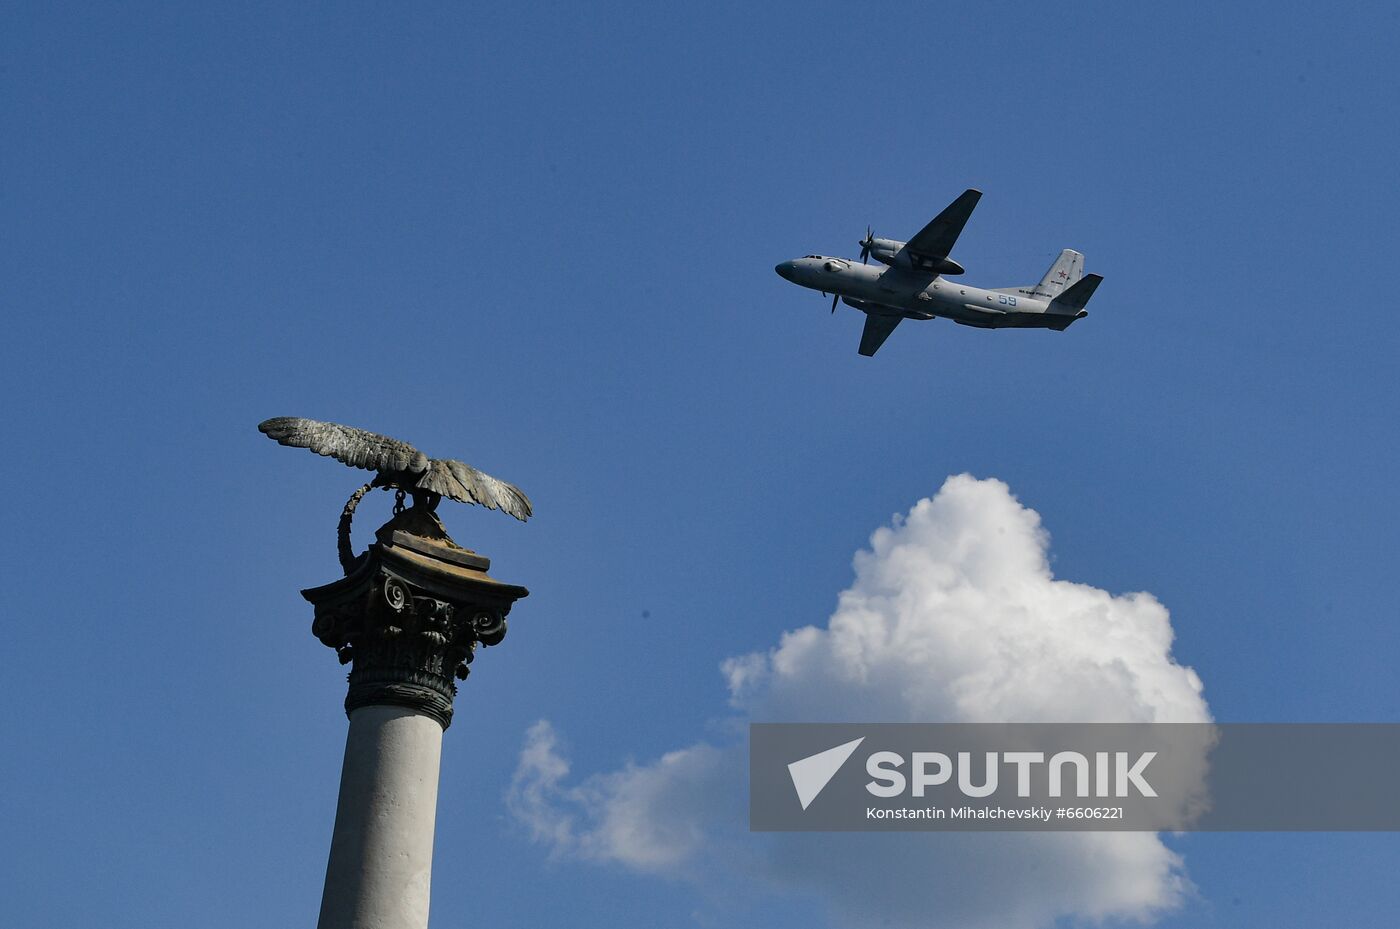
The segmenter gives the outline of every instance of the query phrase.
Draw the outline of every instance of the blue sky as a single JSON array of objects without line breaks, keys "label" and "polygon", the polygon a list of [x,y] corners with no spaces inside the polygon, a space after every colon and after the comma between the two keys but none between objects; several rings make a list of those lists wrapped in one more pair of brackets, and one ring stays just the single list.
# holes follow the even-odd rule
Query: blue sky
[{"label": "blue sky", "polygon": [[[1400,719],[1395,616],[1397,345],[1389,288],[1397,245],[1397,10],[1377,3],[1307,11],[1238,2],[1203,8],[772,4],[613,6],[26,4],[8,8],[0,34],[4,418],[10,710],[0,723],[0,869],[9,926],[306,924],[317,910],[344,736],[342,670],[314,638],[298,590],[335,578],[334,520],[357,474],[265,441],[253,427],[269,415],[306,415],[382,430],[521,484],[540,514],[526,526],[477,509],[443,512],[456,539],[493,557],[495,575],[530,587],[503,646],[479,656],[445,743],[434,887],[435,925],[809,925],[826,917],[812,899],[771,895],[718,904],[697,886],[547,856],[502,807],[526,729],[546,717],[565,735],[580,773],[647,760],[725,724],[724,658],[773,647],[784,630],[827,620],[870,533],[960,472],[1002,479],[1051,531],[1055,574],[1116,593],[1149,590],[1171,610],[1177,660],[1196,669],[1217,720],[1372,721]],[[1065,246],[1106,277],[1087,318],[1067,332],[984,332],[937,322],[904,325],[874,360],[856,356],[860,318],[776,277],[773,264],[808,252],[853,255],[864,230],[906,238],[968,185],[987,192],[955,251],[974,284],[1031,283]],[[1174,840],[1200,896],[1162,926],[1387,925],[1399,901],[1400,840],[1390,835],[1195,835]]]}]

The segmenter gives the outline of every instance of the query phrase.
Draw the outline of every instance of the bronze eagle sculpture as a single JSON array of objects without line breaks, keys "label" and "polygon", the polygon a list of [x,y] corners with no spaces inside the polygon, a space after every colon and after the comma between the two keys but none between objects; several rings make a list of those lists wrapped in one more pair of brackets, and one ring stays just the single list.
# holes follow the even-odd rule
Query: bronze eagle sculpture
[{"label": "bronze eagle sculpture", "polygon": [[293,417],[277,417],[259,423],[258,430],[282,445],[308,449],[320,455],[333,458],[349,466],[378,472],[368,487],[392,488],[411,495],[415,505],[433,513],[442,497],[503,511],[524,522],[532,513],[532,506],[527,496],[514,485],[494,478],[458,460],[430,458],[408,443],[364,430],[333,423]]}]

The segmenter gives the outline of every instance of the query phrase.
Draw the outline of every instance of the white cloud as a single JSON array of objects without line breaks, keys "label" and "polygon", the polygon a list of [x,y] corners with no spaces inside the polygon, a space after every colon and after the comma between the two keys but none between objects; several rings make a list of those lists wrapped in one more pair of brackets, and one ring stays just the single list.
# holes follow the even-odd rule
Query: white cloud
[{"label": "white cloud", "polygon": [[[1172,630],[1167,610],[1148,593],[1113,596],[1103,590],[1054,578],[1047,562],[1048,538],[1036,513],[1018,503],[1003,482],[960,475],[871,538],[870,548],[855,555],[855,577],[825,627],[808,626],[784,633],[776,649],[725,661],[731,706],[750,721],[1069,722],[1204,722],[1210,719],[1198,677],[1171,659]],[[541,722],[529,734],[509,800],[516,817],[557,854],[691,879],[717,889],[750,877],[779,892],[813,895],[825,902],[835,925],[1039,927],[1062,917],[1146,920],[1178,903],[1189,887],[1180,858],[1149,833],[749,834],[746,821],[744,745],[699,742],[649,763],[583,779],[573,787],[550,725]]]},{"label": "white cloud", "polygon": [[557,855],[570,855],[598,862],[615,862],[643,872],[666,873],[701,855],[707,840],[705,822],[694,813],[717,803],[717,786],[732,778],[730,753],[704,743],[668,753],[648,766],[630,765],[614,773],[594,776],[577,787],[564,786],[570,767],[560,754],[557,735],[548,721],[539,721],[528,732],[508,802],[510,812]]}]

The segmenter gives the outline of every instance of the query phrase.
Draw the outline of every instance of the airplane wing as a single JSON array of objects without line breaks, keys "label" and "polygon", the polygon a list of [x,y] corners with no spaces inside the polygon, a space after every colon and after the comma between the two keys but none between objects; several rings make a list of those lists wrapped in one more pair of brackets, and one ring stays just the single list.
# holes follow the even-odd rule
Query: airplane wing
[{"label": "airplane wing", "polygon": [[890,315],[867,314],[862,334],[859,350],[859,354],[866,356],[873,356],[901,321],[903,317]]},{"label": "airplane wing", "polygon": [[968,189],[905,244],[905,248],[915,259],[915,265],[936,265],[947,258],[982,194],[977,189]]}]

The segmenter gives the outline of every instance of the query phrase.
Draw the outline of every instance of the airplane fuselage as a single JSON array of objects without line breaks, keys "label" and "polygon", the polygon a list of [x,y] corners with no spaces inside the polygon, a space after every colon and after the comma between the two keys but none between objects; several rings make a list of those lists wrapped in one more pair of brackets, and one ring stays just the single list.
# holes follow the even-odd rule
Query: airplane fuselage
[{"label": "airplane fuselage", "polygon": [[951,281],[938,275],[906,268],[863,264],[846,259],[822,256],[808,256],[779,264],[776,269],[782,277],[801,286],[843,297],[847,303],[869,314],[897,316],[912,319],[946,318],[962,324],[984,328],[1017,328],[1049,326],[1052,318],[1046,315],[1050,301],[1033,297],[1023,290],[1013,294],[978,288]]}]

